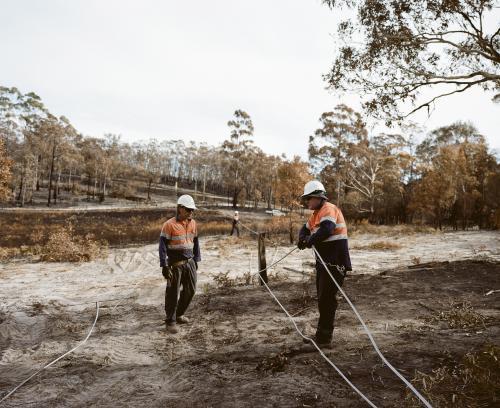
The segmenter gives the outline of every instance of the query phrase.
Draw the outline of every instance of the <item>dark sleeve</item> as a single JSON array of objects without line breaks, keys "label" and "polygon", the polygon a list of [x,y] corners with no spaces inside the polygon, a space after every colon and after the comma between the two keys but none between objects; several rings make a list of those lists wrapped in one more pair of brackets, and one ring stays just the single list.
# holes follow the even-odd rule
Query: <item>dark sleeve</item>
[{"label": "dark sleeve", "polygon": [[308,243],[311,246],[321,242],[328,238],[330,236],[331,236],[336,226],[336,224],[329,220],[326,220],[321,222],[318,231],[310,236]]},{"label": "dark sleeve", "polygon": [[162,267],[166,266],[167,262],[167,238],[163,236],[160,236],[159,247],[159,249],[160,267]]},{"label": "dark sleeve", "polygon": [[306,227],[306,224],[304,224],[300,230],[299,233],[299,241],[301,240],[305,240],[307,236],[311,235],[310,234],[310,230]]},{"label": "dark sleeve", "polygon": [[194,245],[193,250],[194,259],[196,262],[200,262],[201,261],[201,257],[199,241],[198,236],[194,237],[193,242]]}]

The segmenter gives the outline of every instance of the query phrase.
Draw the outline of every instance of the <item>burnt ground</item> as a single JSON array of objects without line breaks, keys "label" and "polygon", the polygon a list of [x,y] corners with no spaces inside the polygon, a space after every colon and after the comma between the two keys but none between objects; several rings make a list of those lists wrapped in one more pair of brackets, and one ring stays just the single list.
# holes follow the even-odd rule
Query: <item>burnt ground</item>
[{"label": "burnt ground", "polygon": [[[103,303],[95,331],[87,343],[70,356],[19,389],[3,406],[72,406],[235,407],[360,407],[366,405],[344,382],[316,351],[305,347],[282,311],[263,288],[256,286],[199,289],[188,314],[193,320],[176,336],[167,334],[162,325],[162,304],[145,306],[132,300],[118,305]],[[500,288],[500,263],[470,260],[385,271],[378,275],[352,275],[346,279],[344,288],[370,328],[386,358],[410,380],[417,372],[428,373],[450,359],[459,359],[468,352],[480,350],[486,344],[500,345],[500,292],[486,293]],[[0,315],[0,397],[44,364],[72,347],[85,336],[94,318],[95,310],[91,305],[77,312],[53,302],[46,304],[35,304],[27,311],[3,311]],[[333,348],[325,351],[335,364],[378,406],[390,407],[405,406],[406,387],[381,363],[345,301],[340,302]],[[315,290],[313,281],[308,279],[301,282],[281,281],[270,284],[276,295],[295,317],[300,327],[311,333],[316,323]],[[464,301],[475,314],[461,322],[433,319]]]},{"label": "burnt ground", "polygon": [[[50,235],[62,228],[67,230],[69,224],[73,227],[72,235],[77,238],[83,238],[90,235],[96,240],[103,241],[112,246],[119,246],[157,242],[161,227],[164,222],[175,215],[175,207],[151,207],[149,208],[130,208],[124,209],[106,208],[55,210],[21,209],[10,210],[0,209],[0,248],[17,248],[21,246],[27,247],[46,243]],[[201,224],[199,230],[200,236],[204,236],[216,234],[228,234],[231,229],[231,223],[227,213],[218,209],[205,209],[197,211],[196,220]],[[255,228],[256,222],[269,219],[265,213],[250,213],[246,212],[245,216],[251,226]]]}]

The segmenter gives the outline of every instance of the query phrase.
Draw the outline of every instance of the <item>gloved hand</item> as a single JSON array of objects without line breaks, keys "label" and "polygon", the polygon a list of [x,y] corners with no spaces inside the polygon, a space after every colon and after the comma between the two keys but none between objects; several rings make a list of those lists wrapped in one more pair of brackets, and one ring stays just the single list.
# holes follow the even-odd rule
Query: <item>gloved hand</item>
[{"label": "gloved hand", "polygon": [[308,236],[306,239],[305,244],[307,248],[312,248],[313,244],[312,239],[311,241],[311,236]]},{"label": "gloved hand", "polygon": [[162,267],[162,274],[164,278],[168,280],[172,280],[172,270],[170,266],[166,266]]},{"label": "gloved hand", "polygon": [[299,250],[303,250],[307,247],[307,243],[306,240],[302,239],[300,239],[297,244],[297,246]]}]

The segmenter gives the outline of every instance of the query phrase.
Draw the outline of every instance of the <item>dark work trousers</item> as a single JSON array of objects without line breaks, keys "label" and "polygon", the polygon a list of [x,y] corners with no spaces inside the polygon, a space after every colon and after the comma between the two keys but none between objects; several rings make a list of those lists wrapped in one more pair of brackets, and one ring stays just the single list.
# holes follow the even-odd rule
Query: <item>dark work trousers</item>
[{"label": "dark work trousers", "polygon": [[239,238],[240,234],[238,223],[233,222],[232,227],[231,233],[230,235],[232,236],[234,232],[235,230]]},{"label": "dark work trousers", "polygon": [[172,323],[176,322],[177,317],[184,315],[196,291],[197,271],[197,267],[194,260],[190,259],[187,263],[182,265],[173,267],[172,272],[173,276],[170,284],[167,284],[165,295],[165,305],[166,319],[167,323]]},{"label": "dark work trousers", "polygon": [[[338,289],[328,273],[325,269],[321,261],[317,261],[316,266],[316,284],[318,301],[319,317],[316,335],[317,339],[321,341],[330,341],[333,334],[335,314],[338,304],[336,297],[337,295]],[[328,268],[339,285],[342,286],[345,276],[345,272],[339,272],[335,266],[327,263]]]}]

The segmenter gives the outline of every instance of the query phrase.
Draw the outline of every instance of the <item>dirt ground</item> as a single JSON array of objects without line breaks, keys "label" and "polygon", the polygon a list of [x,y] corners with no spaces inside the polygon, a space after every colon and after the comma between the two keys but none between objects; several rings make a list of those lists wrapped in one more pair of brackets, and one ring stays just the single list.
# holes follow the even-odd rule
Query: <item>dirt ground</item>
[{"label": "dirt ground", "polygon": [[[74,346],[85,337],[95,317],[95,301],[100,300],[100,315],[93,334],[82,347],[26,384],[0,406],[40,406],[75,407],[79,406],[228,407],[350,407],[367,406],[316,352],[305,347],[289,321],[267,292],[256,284],[234,286],[250,271],[255,271],[255,241],[217,237],[203,239],[198,290],[188,314],[192,321],[175,336],[166,333],[163,324],[163,282],[159,271],[155,246],[114,249],[106,259],[78,265],[16,262],[0,265],[0,398],[35,371]],[[498,233],[472,232],[452,235],[425,234],[398,238],[401,248],[391,251],[352,250],[355,271],[346,279],[344,288],[364,318],[385,356],[410,380],[418,372],[429,373],[443,362],[480,349],[486,344],[500,345],[500,270]],[[325,351],[335,364],[379,407],[405,406],[405,387],[379,360],[345,301],[341,300],[334,337],[334,348]],[[271,272],[270,286],[301,327],[312,334],[317,318],[315,291],[312,274],[312,254],[296,251]],[[437,317],[459,302],[466,302],[481,319],[479,324],[461,328]],[[289,251],[291,247],[269,245],[267,253],[268,263]],[[378,237],[360,236],[352,244],[362,247]],[[218,277],[226,273],[227,280],[217,288]],[[419,252],[418,241],[426,242]],[[418,256],[421,266],[411,261]]]}]

